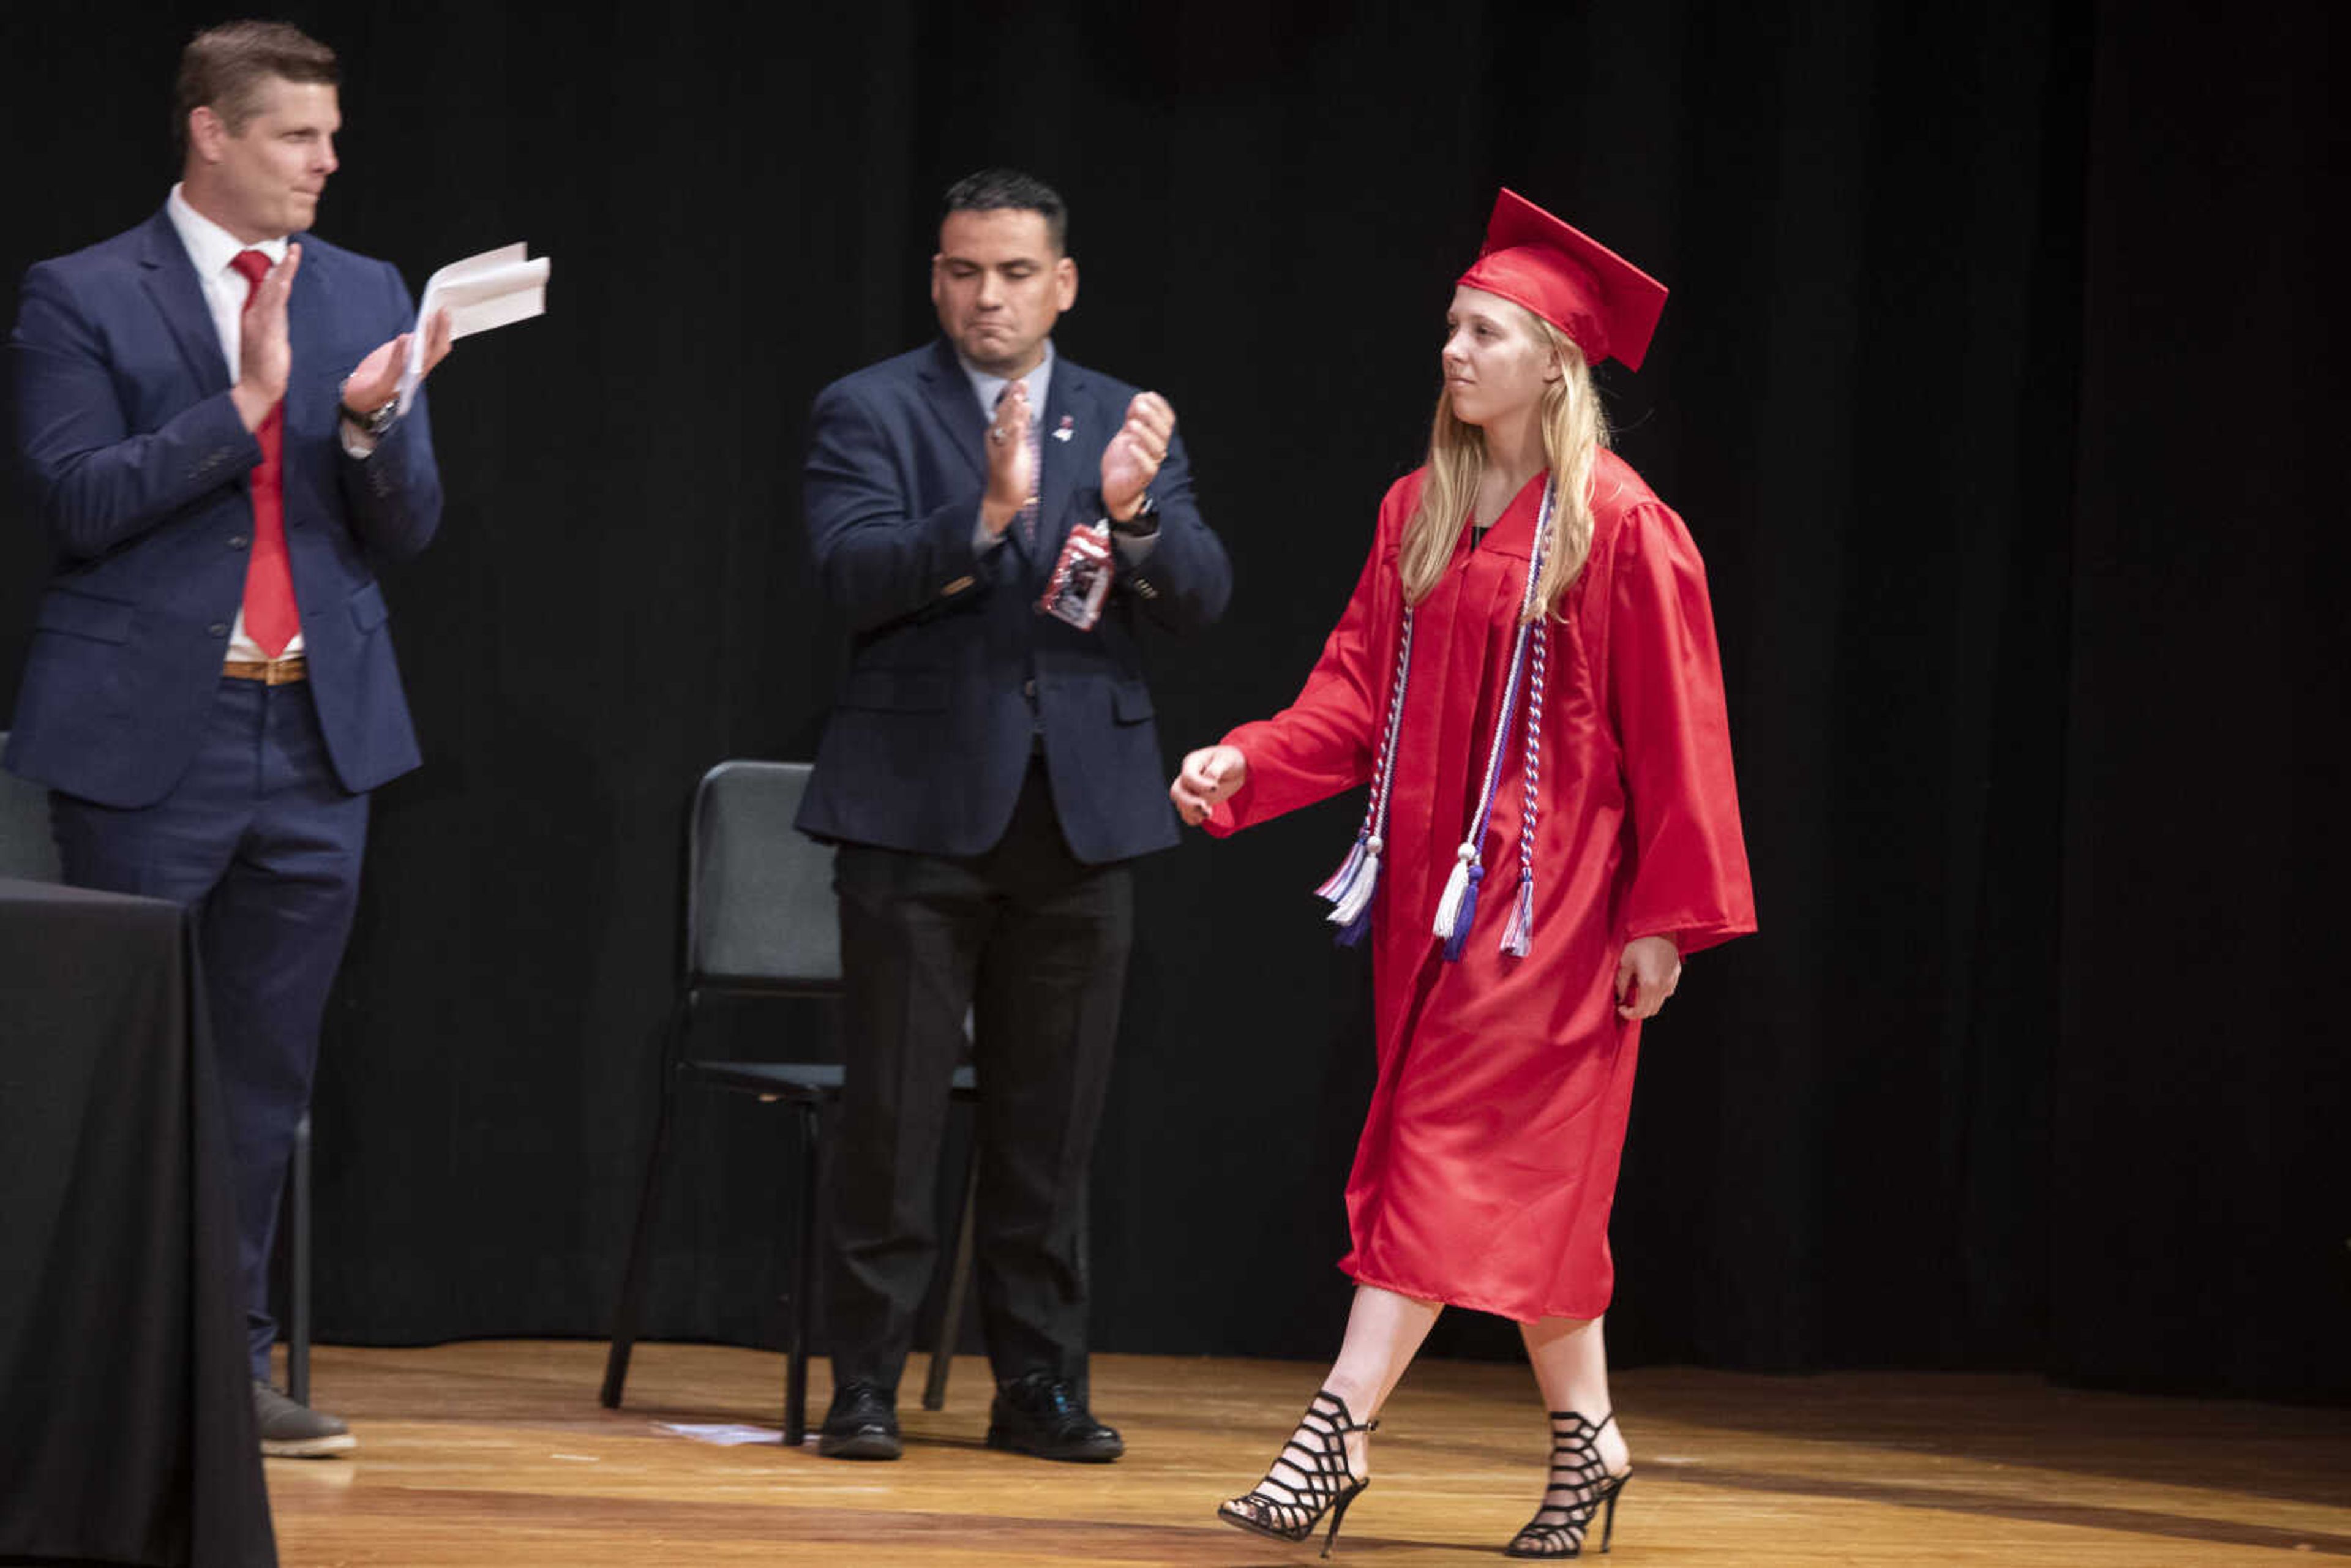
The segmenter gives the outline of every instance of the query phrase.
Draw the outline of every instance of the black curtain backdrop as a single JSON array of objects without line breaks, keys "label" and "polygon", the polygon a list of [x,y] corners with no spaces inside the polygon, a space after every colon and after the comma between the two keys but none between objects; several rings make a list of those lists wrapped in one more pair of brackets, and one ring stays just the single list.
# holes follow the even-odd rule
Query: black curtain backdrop
[{"label": "black curtain backdrop", "polygon": [[[344,55],[346,133],[319,229],[409,275],[517,237],[556,259],[549,318],[464,343],[433,382],[449,507],[439,542],[387,580],[428,766],[380,793],[364,907],[330,1017],[319,1100],[321,1333],[366,1343],[604,1332],[650,1127],[655,1049],[674,973],[682,817],[693,778],[718,758],[810,756],[841,666],[841,628],[811,580],[798,506],[805,410],[822,382],[931,334],[925,280],[941,188],[984,162],[1032,167],[1070,198],[1083,288],[1063,350],[1172,397],[1238,577],[1225,623],[1154,652],[1162,731],[1173,757],[1292,695],[1355,575],[1380,493],[1423,449],[1443,308],[1501,183],[1556,209],[1668,280],[1675,295],[1645,371],[1604,372],[1625,454],[1687,517],[1710,562],[1764,934],[1700,957],[1649,1041],[1616,1215],[1615,1359],[1792,1372],[1833,1367],[2021,1368],[2114,1387],[2328,1400],[2351,1396],[2336,888],[2345,871],[2343,507],[2335,491],[2345,308],[2316,230],[2346,190],[2336,12],[2314,3],[2211,14],[2183,5],[1192,5],[1150,12],[1069,4],[579,6],[354,1],[284,8]],[[1342,855],[1360,804],[1352,800],[1143,865],[1141,940],[1095,1186],[1092,1258],[1102,1349],[1325,1356],[1346,1300],[1341,1189],[1370,1082],[1366,968],[1327,943],[1308,891]],[[0,102],[16,151],[0,272],[99,239],[150,214],[174,174],[166,108],[177,46],[211,9],[95,5],[0,10]],[[769,1114],[718,1099],[695,1105],[652,1294],[654,1334],[773,1343],[787,1163]],[[0,504],[0,704],[12,700],[46,549],[16,495]],[[1515,1354],[1506,1324],[1454,1313],[1436,1352]],[[732,1022],[745,1050],[777,1038],[765,1012]]]}]

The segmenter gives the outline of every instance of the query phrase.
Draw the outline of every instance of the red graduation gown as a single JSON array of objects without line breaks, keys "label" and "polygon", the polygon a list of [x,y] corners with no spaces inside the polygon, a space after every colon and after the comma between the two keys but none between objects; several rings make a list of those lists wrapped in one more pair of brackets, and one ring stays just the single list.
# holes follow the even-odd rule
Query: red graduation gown
[{"label": "red graduation gown", "polygon": [[[1631,1097],[1640,1026],[1617,1019],[1613,981],[1624,945],[1639,936],[1670,936],[1685,955],[1755,927],[1736,797],[1719,657],[1701,559],[1683,523],[1624,462],[1604,452],[1595,471],[1595,529],[1589,559],[1551,627],[1540,755],[1531,948],[1525,958],[1505,956],[1499,945],[1518,894],[1524,802],[1524,700],[1509,730],[1483,862],[1486,873],[1463,958],[1444,964],[1431,922],[1476,805],[1509,670],[1544,476],[1530,482],[1477,547],[1466,528],[1451,564],[1415,615],[1414,656],[1399,738],[1383,872],[1372,908],[1378,1078],[1346,1193],[1353,1247],[1340,1267],[1360,1282],[1518,1319],[1599,1316],[1613,1293],[1606,1230]],[[1294,705],[1225,737],[1248,758],[1248,782],[1207,823],[1221,835],[1367,782],[1386,714],[1403,617],[1398,549],[1423,481],[1418,471],[1392,486],[1355,592]]]}]

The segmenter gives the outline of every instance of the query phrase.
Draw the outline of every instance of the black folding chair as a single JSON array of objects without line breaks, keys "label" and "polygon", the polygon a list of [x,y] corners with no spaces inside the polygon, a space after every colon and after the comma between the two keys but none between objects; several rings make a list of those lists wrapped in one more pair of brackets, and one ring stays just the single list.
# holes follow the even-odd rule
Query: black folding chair
[{"label": "black folding chair", "polygon": [[[0,877],[52,883],[61,880],[61,870],[51,832],[47,788],[0,770]],[[5,749],[8,732],[0,730],[0,749]]]},{"label": "black folding chair", "polygon": [[[684,973],[665,1046],[658,1118],[622,1285],[601,1399],[607,1408],[621,1405],[642,1307],[681,1084],[695,1082],[789,1106],[797,1114],[800,1158],[793,1228],[795,1241],[783,1442],[795,1447],[803,1442],[816,1252],[816,1201],[823,1111],[840,1097],[842,1069],[828,1063],[700,1060],[690,1048],[698,1007],[707,996],[834,997],[841,987],[831,849],[806,839],[791,825],[811,769],[808,764],[729,760],[713,766],[697,785],[689,828],[684,914]],[[925,1407],[940,1409],[970,1272],[972,1184],[976,1171],[966,1170],[956,1224],[958,1238],[925,1385]],[[954,1073],[954,1098],[975,1099],[973,1071],[967,1064]]]}]

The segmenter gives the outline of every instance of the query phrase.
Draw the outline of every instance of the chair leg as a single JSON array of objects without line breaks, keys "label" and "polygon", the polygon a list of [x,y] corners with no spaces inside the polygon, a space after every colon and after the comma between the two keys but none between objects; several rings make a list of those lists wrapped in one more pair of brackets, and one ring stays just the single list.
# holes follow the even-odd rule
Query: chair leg
[{"label": "chair leg", "polygon": [[311,1292],[312,1186],[312,1121],[307,1110],[297,1125],[291,1159],[288,1270],[289,1322],[287,1365],[287,1394],[297,1404],[309,1405],[309,1366],[312,1329]]},{"label": "chair leg", "polygon": [[923,1398],[923,1408],[935,1411],[943,1408],[946,1384],[962,1322],[974,1252],[974,1216],[978,1173],[977,1151],[976,1145],[967,1169],[956,1225],[958,1238],[947,1279],[937,1336],[929,1362]]},{"label": "chair leg", "polygon": [[[622,1401],[651,1265],[651,1258],[679,1084],[674,1057],[664,1058],[657,1121],[619,1295],[605,1373],[600,1396],[605,1408],[618,1408]],[[683,1011],[677,1028],[684,1030]]]},{"label": "chair leg", "polygon": [[820,1107],[812,1102],[799,1104],[801,1133],[801,1171],[795,1207],[793,1286],[788,1314],[789,1332],[782,1444],[790,1448],[799,1448],[805,1441],[809,1363],[811,1339],[812,1300],[814,1291],[817,1192],[820,1166]]}]

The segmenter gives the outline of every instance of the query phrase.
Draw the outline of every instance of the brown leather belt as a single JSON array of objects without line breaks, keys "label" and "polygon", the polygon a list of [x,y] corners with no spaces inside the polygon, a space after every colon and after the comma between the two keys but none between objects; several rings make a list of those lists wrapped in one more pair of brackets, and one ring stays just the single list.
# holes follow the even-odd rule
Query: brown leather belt
[{"label": "brown leather belt", "polygon": [[272,686],[307,680],[306,656],[297,654],[274,660],[259,661],[226,661],[223,666],[223,675],[227,678],[259,682]]}]

